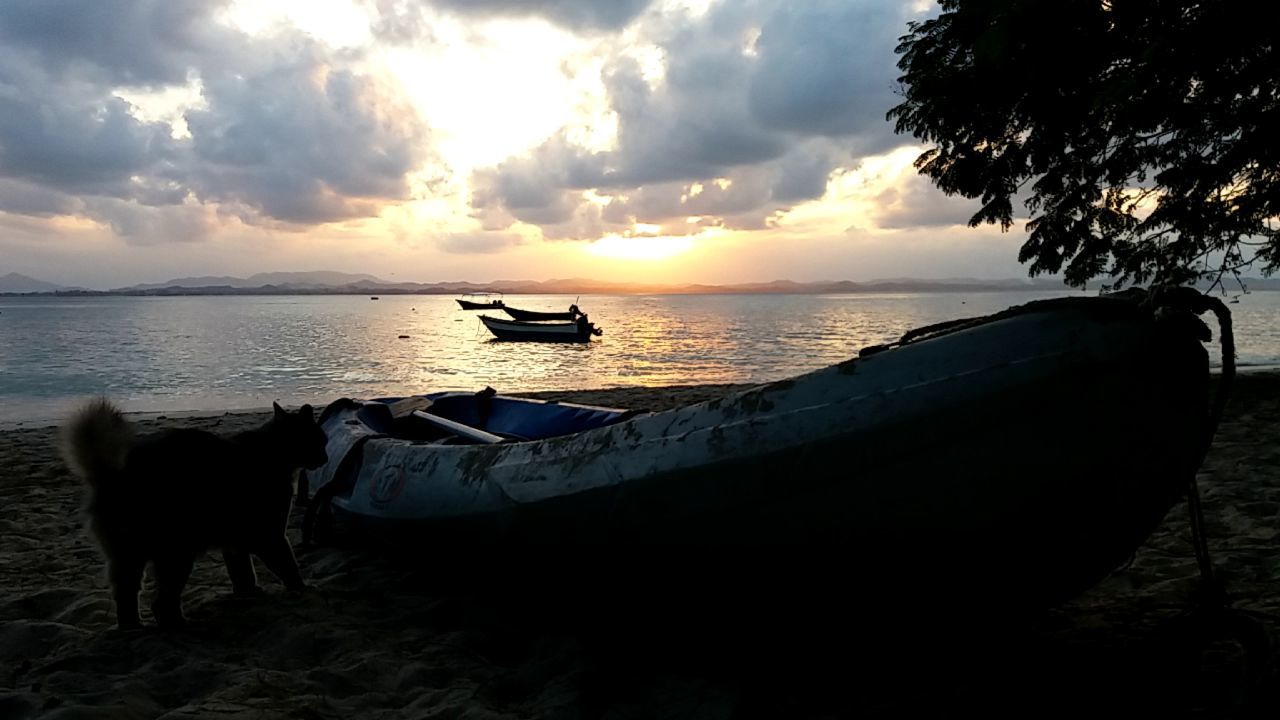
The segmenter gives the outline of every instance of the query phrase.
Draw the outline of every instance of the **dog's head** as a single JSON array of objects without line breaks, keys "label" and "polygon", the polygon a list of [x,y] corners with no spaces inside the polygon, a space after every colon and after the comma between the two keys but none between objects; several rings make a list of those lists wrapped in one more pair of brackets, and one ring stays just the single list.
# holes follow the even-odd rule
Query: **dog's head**
[{"label": "dog's head", "polygon": [[315,469],[327,462],[328,458],[326,450],[327,436],[316,422],[312,406],[307,403],[293,413],[284,410],[277,403],[273,403],[274,415],[272,423],[276,432],[280,434],[283,442],[283,448],[295,465],[309,469]]}]

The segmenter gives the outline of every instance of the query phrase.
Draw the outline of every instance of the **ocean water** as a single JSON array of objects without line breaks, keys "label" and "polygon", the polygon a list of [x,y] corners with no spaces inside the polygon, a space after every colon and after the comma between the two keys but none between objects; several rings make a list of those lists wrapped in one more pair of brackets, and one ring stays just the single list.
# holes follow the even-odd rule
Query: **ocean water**
[{"label": "ocean water", "polygon": [[[379,397],[447,390],[523,391],[712,383],[767,382],[855,357],[860,348],[897,339],[906,330],[935,322],[990,313],[1031,300],[1070,294],[1004,292],[834,295],[506,296],[507,303],[519,308],[560,310],[575,301],[605,333],[588,345],[495,342],[473,312],[462,311],[450,296],[369,296],[101,297],[90,298],[0,297],[0,420],[54,420],[83,398],[104,393],[131,411],[219,410],[268,406],[275,399],[285,404],[324,403],[340,397]],[[1232,307],[1241,365],[1280,365],[1280,293],[1260,292],[1244,296]]]}]

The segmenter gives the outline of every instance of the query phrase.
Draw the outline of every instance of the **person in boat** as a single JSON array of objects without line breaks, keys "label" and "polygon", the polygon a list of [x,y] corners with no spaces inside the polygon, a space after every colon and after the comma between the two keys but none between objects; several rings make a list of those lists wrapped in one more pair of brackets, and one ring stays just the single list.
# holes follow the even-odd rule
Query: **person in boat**
[{"label": "person in boat", "polygon": [[580,310],[576,304],[571,304],[568,310],[571,316],[571,317],[575,318],[582,314]]}]

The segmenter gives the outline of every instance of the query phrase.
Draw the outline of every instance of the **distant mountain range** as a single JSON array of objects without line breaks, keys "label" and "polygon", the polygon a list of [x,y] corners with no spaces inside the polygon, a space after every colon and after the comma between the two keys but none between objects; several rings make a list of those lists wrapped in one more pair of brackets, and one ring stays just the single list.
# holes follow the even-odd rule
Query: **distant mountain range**
[{"label": "distant mountain range", "polygon": [[43,281],[24,275],[12,272],[0,277],[0,293],[44,293],[74,289],[69,287]]},{"label": "distant mountain range", "polygon": [[[861,282],[845,281],[799,282],[784,280],[726,285],[637,283],[612,282],[578,278],[537,281],[513,280],[478,283],[465,281],[429,283],[389,282],[372,275],[325,271],[260,273],[246,278],[215,276],[178,278],[166,282],[142,284],[104,291],[86,290],[61,286],[14,273],[0,277],[0,294],[135,295],[157,296],[178,295],[415,294],[457,294],[481,292],[496,292],[508,294],[806,294],[882,292],[980,292],[1066,289],[1061,280],[1056,278],[1002,279],[947,278],[941,279],[895,278]],[[1244,281],[1250,290],[1280,290],[1280,279],[1249,278]]]},{"label": "distant mountain range", "polygon": [[279,272],[254,274],[247,278],[241,278],[226,276],[211,276],[180,278],[161,283],[142,284],[119,289],[120,292],[154,290],[172,287],[192,288],[215,287],[228,287],[238,289],[250,289],[270,286],[303,289],[320,289],[362,284],[386,284],[374,275],[345,273],[334,271],[312,271],[310,272]]}]

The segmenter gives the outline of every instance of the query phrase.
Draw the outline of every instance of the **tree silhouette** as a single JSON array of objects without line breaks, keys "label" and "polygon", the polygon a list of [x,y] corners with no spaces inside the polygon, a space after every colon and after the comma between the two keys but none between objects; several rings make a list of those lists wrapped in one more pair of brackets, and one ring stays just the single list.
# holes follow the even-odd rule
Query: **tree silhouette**
[{"label": "tree silhouette", "polygon": [[1018,256],[1032,275],[1061,272],[1073,287],[1104,274],[1118,284],[1145,282],[1181,284],[1205,276],[1220,280],[1256,262],[1268,276],[1280,263],[1277,217],[1280,213],[1280,63],[1273,52],[1277,31],[1266,5],[1215,0],[940,0],[940,16],[912,24],[898,46],[902,102],[887,113],[899,133],[911,133],[933,147],[918,157],[915,166],[945,192],[982,200],[969,225],[998,222],[1005,231],[1012,225],[1015,198],[1029,210],[1028,236]]}]

